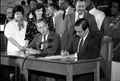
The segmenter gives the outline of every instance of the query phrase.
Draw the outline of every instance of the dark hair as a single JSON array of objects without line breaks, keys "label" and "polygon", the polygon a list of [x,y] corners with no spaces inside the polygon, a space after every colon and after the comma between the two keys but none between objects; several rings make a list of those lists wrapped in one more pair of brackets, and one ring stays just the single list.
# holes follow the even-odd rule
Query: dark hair
[{"label": "dark hair", "polygon": [[105,12],[106,16],[110,16],[111,14],[110,13],[110,9],[113,2],[114,2],[118,3],[119,7],[119,12],[120,10],[120,0],[111,0],[108,7],[107,8]]},{"label": "dark hair", "polygon": [[35,1],[37,4],[37,0],[27,0],[27,4],[29,5],[31,1]]},{"label": "dark hair", "polygon": [[43,18],[41,19],[36,20],[35,24],[37,27],[37,23],[39,23],[43,21],[46,25],[47,23],[47,21]]},{"label": "dark hair", "polygon": [[84,18],[80,18],[82,19],[78,19],[75,23],[75,26],[79,27],[80,24],[81,26],[84,31],[88,28],[89,28],[89,22]]},{"label": "dark hair", "polygon": [[48,6],[51,6],[55,9],[59,10],[60,9],[58,5],[55,3],[53,3]]},{"label": "dark hair", "polygon": [[15,5],[17,6],[13,7],[13,12],[12,16],[14,17],[15,13],[18,12],[22,12],[22,14],[24,14],[24,10],[22,6],[18,5]]},{"label": "dark hair", "polygon": [[26,2],[25,1],[21,1],[21,5],[26,5]]},{"label": "dark hair", "polygon": [[44,5],[40,3],[37,3],[37,4],[33,11],[32,12],[33,16],[36,18],[35,12],[37,9],[41,9],[42,7],[43,11],[42,17],[45,18],[46,17],[45,13],[46,15],[46,11]]}]

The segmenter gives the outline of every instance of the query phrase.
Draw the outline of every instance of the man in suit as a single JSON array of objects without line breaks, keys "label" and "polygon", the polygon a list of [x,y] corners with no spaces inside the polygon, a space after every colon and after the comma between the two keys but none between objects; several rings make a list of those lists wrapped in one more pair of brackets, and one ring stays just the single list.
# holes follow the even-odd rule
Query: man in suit
[{"label": "man in suit", "polygon": [[66,45],[68,45],[65,47],[69,47],[70,44],[72,39],[73,39],[73,33],[75,29],[75,23],[78,19],[83,18],[87,19],[90,25],[90,30],[94,32],[99,32],[96,21],[95,22],[95,17],[91,14],[90,14],[85,10],[86,6],[86,0],[76,0],[75,4],[76,10],[74,13],[70,14],[66,17],[66,21],[68,24],[67,23],[68,33],[68,37],[67,35],[68,40]]},{"label": "man in suit", "polygon": [[60,36],[56,33],[52,31],[49,31],[48,26],[48,25],[45,19],[40,19],[36,21],[36,24],[37,28],[40,33],[36,34],[35,38],[33,40],[28,46],[26,49],[26,52],[32,54],[36,54],[37,53],[42,54],[53,55],[58,53],[59,52],[60,42]]},{"label": "man in suit", "polygon": [[87,5],[86,10],[88,10],[90,14],[94,15],[95,17],[95,21],[96,19],[98,29],[100,30],[101,28],[102,23],[105,17],[105,13],[104,12],[99,10],[95,8],[94,1],[92,0],[87,0]]},{"label": "man in suit", "polygon": [[5,27],[7,23],[13,19],[12,15],[13,11],[13,6],[8,6],[6,10],[6,16],[5,25]]},{"label": "man in suit", "polygon": [[55,26],[56,16],[60,14],[61,10],[59,10],[59,6],[57,4],[53,3],[48,5],[50,6],[48,8],[50,12],[52,15],[51,16],[47,18],[48,23],[49,22],[48,26],[49,24],[50,28],[49,29],[53,31],[55,31],[56,26],[55,28]]},{"label": "man in suit", "polygon": [[[74,13],[74,8],[72,8],[69,4],[70,1],[68,0],[59,0],[58,4],[59,4],[61,11],[59,15],[57,17],[56,15],[55,22],[55,32],[59,34],[61,38],[61,49],[64,49],[66,47],[64,46],[66,42],[64,41],[67,41],[66,37],[68,33],[68,30],[66,25],[68,24],[66,21],[66,16],[72,13]],[[64,13],[64,19],[63,16],[63,11],[66,11],[66,13]]]},{"label": "man in suit", "polygon": [[64,15],[63,20],[64,20],[66,15],[73,13],[75,9],[70,6],[70,0],[59,0],[59,5],[62,11],[63,17]]},{"label": "man in suit", "polygon": [[[98,34],[100,33],[92,32],[90,29],[90,27],[88,21],[84,18],[80,18],[82,19],[77,20],[75,24],[75,28],[74,37],[71,44],[70,45],[70,49],[69,47],[66,51],[64,50],[61,51],[61,55],[63,55],[63,56],[67,54],[67,55],[71,54],[75,54],[76,57],[78,57],[78,59],[94,59],[99,57],[101,47],[101,43],[102,35]],[[78,76],[73,80],[75,81],[94,81],[93,79],[93,75],[91,72],[90,74],[86,74]]]}]

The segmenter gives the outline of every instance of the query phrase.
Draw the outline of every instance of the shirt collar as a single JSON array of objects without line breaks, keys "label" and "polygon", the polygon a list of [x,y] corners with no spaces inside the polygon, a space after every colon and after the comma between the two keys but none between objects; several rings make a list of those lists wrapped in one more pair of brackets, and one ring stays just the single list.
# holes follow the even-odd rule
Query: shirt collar
[{"label": "shirt collar", "polygon": [[90,10],[89,9],[89,13],[92,13],[96,8],[95,7]]},{"label": "shirt collar", "polygon": [[75,13],[75,21],[77,21],[79,15],[80,18],[83,18],[84,14],[84,13],[81,15],[80,16],[76,10]]},{"label": "shirt collar", "polygon": [[66,11],[66,15],[67,14],[70,8],[70,6],[67,6],[69,7],[64,11]]},{"label": "shirt collar", "polygon": [[87,33],[83,38],[84,41],[88,35],[89,32],[87,32]]}]

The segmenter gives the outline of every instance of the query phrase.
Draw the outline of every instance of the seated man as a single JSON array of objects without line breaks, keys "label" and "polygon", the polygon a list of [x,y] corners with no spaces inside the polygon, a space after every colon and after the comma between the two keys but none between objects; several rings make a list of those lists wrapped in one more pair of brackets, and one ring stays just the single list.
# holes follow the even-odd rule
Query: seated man
[{"label": "seated man", "polygon": [[60,36],[56,33],[49,30],[48,29],[48,25],[45,19],[40,19],[36,21],[36,25],[38,30],[40,33],[36,34],[35,38],[33,40],[28,46],[26,49],[26,52],[32,54],[36,54],[37,53],[42,54],[53,55],[58,53],[59,52],[60,42]]},{"label": "seated man", "polygon": [[[67,53],[71,54],[76,53],[78,58],[89,58],[87,59],[94,58],[98,58],[100,53],[101,45],[102,35],[99,35],[101,34],[95,32],[91,32],[89,29],[89,24],[87,20],[83,18],[82,18],[78,20],[77,20],[75,24],[75,26],[74,39],[73,39],[71,44],[69,48],[68,46],[67,52],[68,51]],[[62,56],[63,55],[66,54],[65,51],[61,51]]]},{"label": "seated man", "polygon": [[[67,51],[65,50],[61,51],[61,55],[75,54],[76,57],[78,57],[78,59],[94,59],[99,57],[101,47],[101,43],[102,35],[97,34],[99,33],[91,32],[89,28],[89,24],[87,20],[83,18],[79,19],[78,19],[75,24],[75,28],[74,37],[69,48],[68,47]],[[78,76],[80,77],[76,77],[74,81],[94,81],[93,78],[93,74],[86,74],[82,75]],[[62,80],[57,80],[60,81]]]},{"label": "seated man", "polygon": [[[33,55],[35,54],[40,55],[50,55],[59,54],[60,40],[60,36],[56,33],[52,31],[48,30],[48,25],[45,19],[40,19],[35,22],[37,23],[35,23],[37,28],[40,33],[36,34],[36,35],[32,42],[30,43],[26,49],[26,53]],[[45,81],[45,77],[40,75],[41,74],[35,73],[36,74],[38,75],[34,75],[33,74],[32,79],[31,81],[37,81],[37,80],[41,81]],[[41,76],[36,76],[39,75]]]}]

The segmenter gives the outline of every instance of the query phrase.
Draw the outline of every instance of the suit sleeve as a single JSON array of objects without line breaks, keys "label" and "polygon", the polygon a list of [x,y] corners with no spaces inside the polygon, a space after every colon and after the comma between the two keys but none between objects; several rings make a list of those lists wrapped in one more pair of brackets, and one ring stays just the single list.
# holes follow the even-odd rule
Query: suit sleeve
[{"label": "suit sleeve", "polygon": [[99,29],[98,29],[96,21],[94,16],[92,15],[91,14],[91,19],[90,24],[89,22],[91,29],[90,27],[91,31],[95,32],[99,32]]},{"label": "suit sleeve", "polygon": [[36,35],[32,41],[27,47],[30,48],[36,48],[36,41],[39,35],[40,34],[36,34]]},{"label": "suit sleeve", "polygon": [[89,59],[93,59],[98,58],[100,53],[101,47],[101,41],[102,37],[96,37],[94,41],[89,41],[91,42],[88,46],[84,52],[80,53],[78,53],[78,58]]},{"label": "suit sleeve", "polygon": [[53,55],[57,53],[59,51],[60,43],[60,36],[58,34],[54,33],[52,46],[49,47],[43,50],[43,54]]}]

